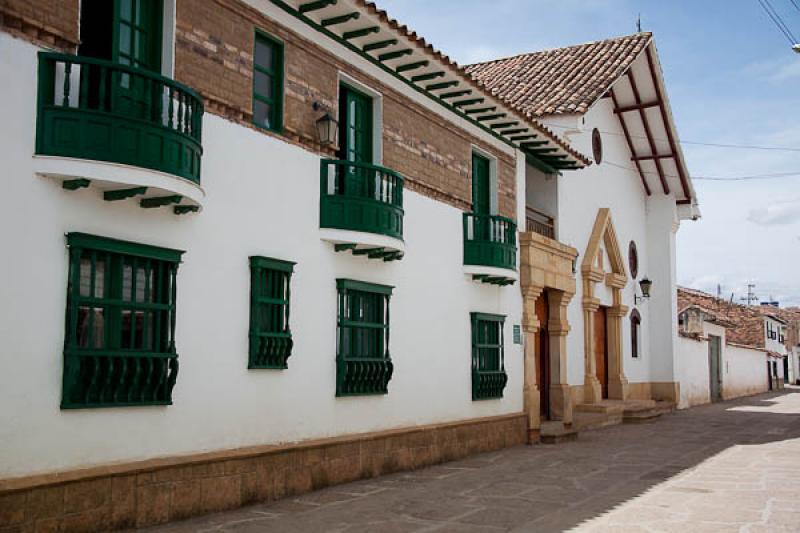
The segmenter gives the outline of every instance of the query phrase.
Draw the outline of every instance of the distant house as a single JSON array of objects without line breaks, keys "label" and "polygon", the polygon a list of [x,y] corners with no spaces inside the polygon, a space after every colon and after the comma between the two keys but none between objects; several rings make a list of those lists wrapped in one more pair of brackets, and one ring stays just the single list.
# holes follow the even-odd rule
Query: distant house
[{"label": "distant house", "polygon": [[679,408],[782,388],[792,375],[790,371],[786,334],[789,322],[779,309],[765,306],[757,307],[736,304],[700,291],[678,287],[678,322],[679,336],[678,365],[681,378],[681,398]]},{"label": "distant house", "polygon": [[785,383],[800,384],[800,308],[796,307],[788,308],[782,308],[762,305],[760,309],[765,315],[771,319],[767,326],[767,342],[769,346],[778,347],[776,351],[782,355],[782,368],[778,367],[778,374],[782,375]]}]

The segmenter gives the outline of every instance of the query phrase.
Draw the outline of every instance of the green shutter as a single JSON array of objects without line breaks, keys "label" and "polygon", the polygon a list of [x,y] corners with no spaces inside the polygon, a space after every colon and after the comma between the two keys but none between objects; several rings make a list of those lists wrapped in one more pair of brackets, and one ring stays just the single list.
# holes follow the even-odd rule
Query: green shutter
[{"label": "green shutter", "polygon": [[164,405],[172,403],[171,393],[176,381],[178,370],[178,358],[175,345],[176,294],[177,268],[183,252],[78,233],[67,235],[69,262],[62,398],[62,408],[108,407],[139,405]]},{"label": "green shutter", "polygon": [[504,316],[481,313],[471,313],[472,347],[472,400],[496,399],[502,398],[504,388],[507,382],[507,375],[504,368]]},{"label": "green shutter", "polygon": [[474,152],[472,158],[472,175],[473,197],[473,213],[478,214],[486,215],[490,214],[491,207],[490,194],[491,196],[490,175],[490,163],[488,159]]},{"label": "green shutter", "polygon": [[253,71],[253,123],[259,127],[279,133],[283,130],[283,102],[284,80],[284,48],[283,43],[263,32],[257,31],[255,37]]},{"label": "green shutter", "polygon": [[290,281],[295,263],[286,261],[261,257],[250,257],[251,279],[251,293],[249,347],[249,369],[287,369],[287,359],[291,354],[293,343],[289,322],[290,300]]},{"label": "green shutter", "polygon": [[389,304],[392,287],[345,279],[337,279],[338,294],[337,345],[337,361],[336,396],[342,396],[388,394],[388,385],[393,373],[393,365],[389,352]]}]

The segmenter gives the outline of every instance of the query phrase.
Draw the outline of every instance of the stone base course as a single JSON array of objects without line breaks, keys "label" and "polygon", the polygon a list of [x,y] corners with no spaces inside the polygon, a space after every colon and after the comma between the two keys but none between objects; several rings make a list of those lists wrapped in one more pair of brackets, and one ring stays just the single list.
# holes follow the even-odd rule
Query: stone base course
[{"label": "stone base course", "polygon": [[324,487],[432,465],[525,443],[527,430],[526,419],[522,413],[503,416],[332,438],[278,446],[264,446],[154,460],[23,478],[0,480],[0,533],[37,531],[86,532],[148,526],[188,517],[301,494]]}]

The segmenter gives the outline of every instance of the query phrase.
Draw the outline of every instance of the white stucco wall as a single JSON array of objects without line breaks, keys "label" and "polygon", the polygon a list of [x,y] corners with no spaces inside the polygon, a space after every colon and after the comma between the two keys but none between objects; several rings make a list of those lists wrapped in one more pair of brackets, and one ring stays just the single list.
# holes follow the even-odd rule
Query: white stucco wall
[{"label": "white stucco wall", "polygon": [[679,361],[680,399],[678,406],[681,409],[710,402],[709,342],[704,338],[698,339],[679,336],[677,344],[677,357]]},{"label": "white stucco wall", "polygon": [[[603,146],[603,161],[580,171],[563,173],[558,179],[558,216],[559,240],[578,249],[582,262],[599,208],[609,207],[625,267],[628,272],[628,247],[632,240],[636,242],[639,260],[639,276],[634,280],[629,274],[629,283],[623,290],[623,305],[638,309],[642,317],[642,354],[635,360],[631,355],[630,319],[623,318],[623,368],[629,382],[675,382],[673,371],[674,346],[677,341],[675,281],[675,232],[677,228],[674,198],[656,191],[648,198],[639,177],[630,160],[631,155],[610,99],[602,99],[583,117],[549,117],[545,122],[558,133],[565,136],[577,150],[588,154],[592,153],[591,137],[593,128],[600,129]],[[576,295],[568,307],[568,318],[572,329],[568,339],[568,380],[571,385],[584,384],[583,312],[582,307],[583,290],[579,271]],[[653,281],[652,298],[638,303],[634,303],[634,294],[641,294],[638,283],[645,275]],[[602,284],[596,284],[595,294],[605,306],[611,304],[611,291]]]},{"label": "white stucco wall", "polygon": [[766,353],[760,350],[742,347],[729,344],[725,346],[724,355],[725,364],[722,395],[724,399],[728,399],[768,391],[766,363]]},{"label": "white stucco wall", "polygon": [[[5,340],[0,365],[0,477],[13,476],[168,455],[338,435],[503,414],[522,411],[522,348],[512,343],[512,326],[521,322],[521,299],[518,285],[501,288],[474,283],[462,270],[462,212],[407,190],[405,194],[405,259],[389,264],[335,251],[318,237],[319,158],[311,153],[206,113],[203,126],[204,148],[202,183],[207,193],[202,214],[177,217],[166,209],[140,209],[134,201],[104,202],[96,188],[67,193],[56,180],[34,176],[36,61],[34,47],[0,33],[0,71],[6,81],[0,105],[0,157],[4,163],[4,186],[0,201],[0,236],[6,260],[0,262],[0,338]],[[186,250],[178,275],[177,345],[181,364],[172,406],[60,411],[67,263],[64,234],[72,230]],[[395,370],[387,396],[335,399],[336,277],[393,285],[390,347]],[[297,262],[292,284],[291,318],[295,346],[286,371],[247,370],[249,255],[263,255]],[[505,363],[509,378],[503,400],[471,401],[470,348],[470,310],[507,315]]]}]

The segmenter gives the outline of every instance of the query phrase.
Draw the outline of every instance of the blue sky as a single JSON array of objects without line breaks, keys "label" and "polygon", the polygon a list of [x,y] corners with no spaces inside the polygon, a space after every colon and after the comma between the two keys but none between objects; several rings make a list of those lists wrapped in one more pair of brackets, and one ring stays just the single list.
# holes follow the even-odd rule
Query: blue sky
[{"label": "blue sky", "polygon": [[[800,171],[800,54],[792,53],[790,44],[753,0],[379,0],[377,4],[462,64],[531,51],[570,45],[635,32],[637,17],[641,14],[643,31],[653,31],[681,141],[788,147],[796,151],[726,149],[683,144],[692,176],[735,177]],[[704,218],[697,223],[683,222],[678,235],[678,277],[681,284],[715,292],[719,283],[726,298],[744,296],[747,282],[756,283],[755,292],[763,301],[771,297],[786,304],[800,305],[800,285],[797,272],[800,265],[800,176],[773,179],[723,182],[695,180]],[[800,37],[800,13],[789,0],[770,0],[796,35]]]}]

